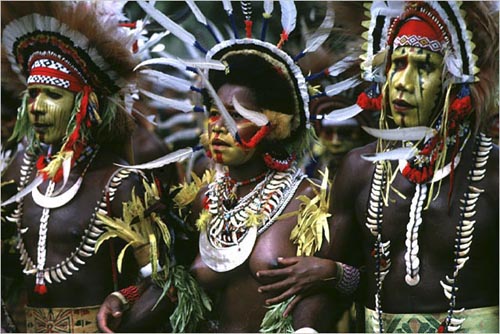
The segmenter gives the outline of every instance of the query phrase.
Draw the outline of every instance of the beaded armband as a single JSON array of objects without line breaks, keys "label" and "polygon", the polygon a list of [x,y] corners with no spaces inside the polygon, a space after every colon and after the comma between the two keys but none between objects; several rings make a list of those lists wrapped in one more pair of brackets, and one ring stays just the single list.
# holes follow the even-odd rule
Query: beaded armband
[{"label": "beaded armband", "polygon": [[358,286],[360,279],[360,273],[358,269],[349,265],[340,262],[336,262],[337,270],[337,276],[335,288],[342,294],[349,295],[355,292]]},{"label": "beaded armband", "polygon": [[118,291],[113,292],[112,295],[116,296],[121,302],[124,306],[127,309],[140,298],[140,295],[139,290],[137,286],[132,285],[130,286],[122,289]]}]

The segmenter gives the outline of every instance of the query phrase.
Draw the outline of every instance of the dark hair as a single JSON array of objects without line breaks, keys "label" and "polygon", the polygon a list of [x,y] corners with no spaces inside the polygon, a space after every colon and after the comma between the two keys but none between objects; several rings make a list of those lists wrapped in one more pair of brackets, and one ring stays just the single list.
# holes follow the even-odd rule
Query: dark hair
[{"label": "dark hair", "polygon": [[224,84],[231,84],[240,85],[249,88],[254,93],[257,103],[261,108],[276,111],[287,114],[294,114],[296,106],[294,102],[295,88],[291,85],[288,73],[284,73],[278,68],[259,56],[250,54],[238,54],[231,55],[223,60],[229,64],[229,70],[227,73],[222,71],[212,71],[210,74],[210,80],[216,91]]}]

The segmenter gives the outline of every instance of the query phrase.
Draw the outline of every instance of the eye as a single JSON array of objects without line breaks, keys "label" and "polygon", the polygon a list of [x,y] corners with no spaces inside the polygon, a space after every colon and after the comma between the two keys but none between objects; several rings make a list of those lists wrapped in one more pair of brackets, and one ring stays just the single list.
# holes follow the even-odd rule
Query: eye
[{"label": "eye", "polygon": [[434,67],[431,63],[427,62],[422,62],[420,63],[419,64],[419,69],[420,69],[428,73],[434,71]]},{"label": "eye", "polygon": [[398,58],[393,60],[393,65],[395,70],[400,70],[404,69],[407,65],[407,63],[406,58]]},{"label": "eye", "polygon": [[45,94],[48,94],[46,95],[52,99],[56,99],[55,100],[62,98],[62,95],[59,93],[53,91],[49,91]]},{"label": "eye", "polygon": [[32,99],[36,98],[38,95],[40,91],[39,89],[32,88],[28,90],[29,97]]}]

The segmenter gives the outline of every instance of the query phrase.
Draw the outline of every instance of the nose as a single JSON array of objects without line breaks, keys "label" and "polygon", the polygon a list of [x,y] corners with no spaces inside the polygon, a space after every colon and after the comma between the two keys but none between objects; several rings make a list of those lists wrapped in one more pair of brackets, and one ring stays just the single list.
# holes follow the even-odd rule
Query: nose
[{"label": "nose", "polygon": [[39,115],[44,115],[47,111],[47,105],[46,100],[43,94],[39,93],[41,94],[38,94],[34,97],[32,99],[30,111],[32,114]]},{"label": "nose", "polygon": [[338,146],[341,145],[342,142],[340,137],[337,132],[338,131],[333,131],[331,139],[331,143],[334,145]]},{"label": "nose", "polygon": [[225,125],[224,121],[222,117],[218,117],[217,120],[212,123],[212,132],[217,133],[227,133],[227,129]]},{"label": "nose", "polygon": [[395,75],[397,75],[395,88],[401,91],[412,92],[413,92],[414,88],[415,73],[413,67],[409,64],[408,66]]}]

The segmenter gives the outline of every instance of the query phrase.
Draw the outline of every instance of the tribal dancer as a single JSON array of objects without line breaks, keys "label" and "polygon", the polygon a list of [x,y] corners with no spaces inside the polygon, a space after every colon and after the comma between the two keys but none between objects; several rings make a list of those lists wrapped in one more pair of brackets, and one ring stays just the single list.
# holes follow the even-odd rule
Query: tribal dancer
[{"label": "tribal dancer", "polygon": [[[282,311],[286,303],[277,308],[266,309],[265,299],[274,295],[257,293],[259,286],[267,282],[256,275],[258,271],[276,266],[276,258],[296,255],[328,257],[331,244],[327,209],[329,205],[328,172],[321,183],[307,178],[301,171],[297,162],[309,148],[314,135],[309,123],[309,93],[320,93],[310,87],[296,62],[309,51],[315,51],[328,36],[333,25],[332,12],[328,9],[318,34],[311,36],[305,51],[294,58],[280,49],[295,25],[296,11],[295,4],[289,0],[281,2],[283,30],[278,46],[265,41],[265,24],[260,39],[252,38],[252,6],[250,2],[242,1],[242,11],[245,17],[246,37],[219,41],[207,52],[192,35],[146,2],[139,1],[140,6],[152,17],[175,35],[206,53],[206,59],[196,63],[163,58],[156,61],[163,64],[175,64],[185,69],[206,66],[211,68],[207,71],[197,69],[207,98],[204,107],[176,104],[186,110],[206,110],[208,114],[206,138],[207,154],[217,163],[215,179],[200,189],[192,200],[191,215],[186,219],[199,230],[198,254],[191,265],[191,273],[199,284],[213,297],[213,312],[197,330],[221,332],[290,332],[294,330],[305,332],[331,332],[336,318],[330,313],[333,307],[329,294],[320,292],[296,300],[294,316],[283,319]],[[151,310],[162,289],[153,286],[126,311],[131,302],[116,295],[110,295],[103,304],[98,315],[100,329],[105,331],[138,329],[153,317]],[[189,148],[150,163],[132,168],[150,168],[188,156],[194,152],[194,148]],[[168,296],[161,303],[171,303],[177,295],[176,312],[187,308],[181,297],[181,289],[163,288]],[[333,283],[343,293],[350,293],[357,285],[346,286],[344,279]],[[193,1],[187,1],[199,21],[208,22]],[[355,268],[339,264],[348,273],[352,284],[359,275]],[[273,1],[265,1],[264,6],[266,20],[271,17]],[[180,330],[176,325],[179,312],[171,320],[174,332]],[[231,1],[224,1],[224,8],[232,15]],[[153,98],[174,104],[167,99],[148,94]],[[213,32],[213,26],[206,24]]]},{"label": "tribal dancer", "polygon": [[[374,87],[357,101],[365,107],[381,106],[382,110],[380,122],[381,130],[367,129],[380,140],[350,153],[337,175],[332,200],[334,259],[346,261],[357,257],[360,265],[365,266],[366,275],[360,295],[366,311],[366,332],[498,332],[498,227],[499,223],[498,148],[489,137],[478,131],[485,115],[494,108],[498,94],[498,14],[489,2],[408,2],[403,9],[397,2],[374,2],[371,6],[367,53],[363,65],[364,77],[374,82]],[[308,281],[332,275],[325,270],[333,265],[325,259],[326,263],[312,263],[323,270],[307,269],[300,263],[286,269],[291,274],[284,277],[280,287],[294,278],[295,286],[307,277]],[[387,64],[381,63],[378,52],[387,53]],[[385,82],[383,89],[376,84]],[[264,291],[273,291],[269,285]],[[260,273],[266,277],[272,273]],[[300,271],[302,276],[292,273]]]},{"label": "tribal dancer", "polygon": [[[129,200],[133,187],[138,191],[143,182],[137,173],[115,166],[131,157],[130,138],[134,124],[129,114],[133,83],[133,69],[137,62],[129,51],[134,40],[119,27],[121,8],[111,8],[104,3],[78,2],[14,2],[2,1],[2,57],[9,66],[2,67],[2,83],[17,80],[25,84],[13,137],[19,141],[25,139],[26,147],[18,153],[2,176],[3,180],[15,180],[15,186],[2,188],[3,206],[7,204],[7,220],[18,227],[18,247],[27,291],[26,332],[97,332],[96,315],[100,304],[110,292],[130,284],[135,275],[137,265],[133,259],[127,260],[121,275],[117,275],[115,260],[123,246],[119,243],[105,243],[95,255],[96,241],[105,230],[97,214],[121,215],[122,202]],[[134,275],[126,275],[133,269]]]}]

